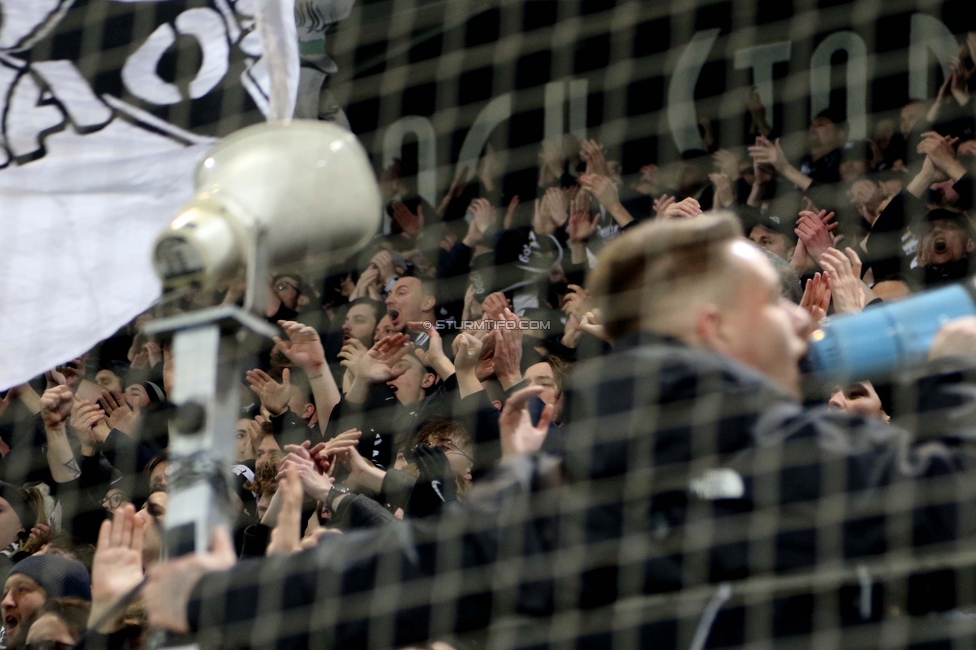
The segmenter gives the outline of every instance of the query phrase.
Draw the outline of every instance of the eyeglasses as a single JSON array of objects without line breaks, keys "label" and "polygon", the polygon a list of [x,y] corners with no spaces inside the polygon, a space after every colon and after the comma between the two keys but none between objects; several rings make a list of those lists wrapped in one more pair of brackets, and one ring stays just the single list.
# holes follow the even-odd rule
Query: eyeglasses
[{"label": "eyeglasses", "polygon": [[101,501],[101,505],[111,510],[117,509],[127,500],[124,494],[117,492],[110,495],[106,495]]},{"label": "eyeglasses", "polygon": [[23,645],[24,650],[70,650],[76,647],[74,644],[69,644],[57,641],[37,641]]},{"label": "eyeglasses", "polygon": [[284,291],[288,289],[292,289],[298,292],[298,287],[293,284],[285,282],[279,282],[273,286],[275,291]]},{"label": "eyeglasses", "polygon": [[469,461],[473,464],[474,462],[473,458],[462,450],[454,443],[451,441],[445,441],[439,446],[445,447],[449,450],[454,451],[460,454]]}]

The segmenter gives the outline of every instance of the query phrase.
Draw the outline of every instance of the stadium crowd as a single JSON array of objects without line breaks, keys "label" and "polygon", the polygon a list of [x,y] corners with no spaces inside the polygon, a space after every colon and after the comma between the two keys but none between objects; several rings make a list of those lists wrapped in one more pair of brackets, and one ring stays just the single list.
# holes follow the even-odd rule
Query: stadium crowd
[{"label": "stadium crowd", "polygon": [[[155,314],[149,311],[95,349],[5,393],[0,404],[0,549],[4,648],[127,647],[147,644],[153,625],[199,636],[214,646],[309,645],[320,634],[343,648],[377,644],[370,605],[354,595],[377,587],[381,559],[395,556],[407,582],[437,575],[436,548],[463,572],[502,561],[507,512],[529,512],[542,487],[585,485],[606,499],[583,518],[547,524],[526,514],[520,553],[552,553],[570,543],[566,521],[574,521],[603,553],[579,570],[580,593],[562,602],[551,567],[523,583],[507,605],[485,585],[455,594],[455,613],[446,623],[404,596],[391,596],[388,646],[401,647],[482,629],[506,612],[545,618],[565,608],[598,609],[634,592],[648,594],[807,568],[833,557],[851,559],[895,551],[882,517],[848,515],[834,550],[809,532],[828,525],[798,505],[857,492],[870,504],[872,489],[911,480],[919,484],[972,469],[957,385],[973,377],[954,357],[976,353],[976,323],[951,322],[937,336],[911,412],[932,411],[900,430],[893,388],[864,381],[806,393],[803,379],[805,340],[829,315],[858,311],[971,276],[976,240],[972,218],[976,167],[975,34],[969,35],[934,103],[910,102],[895,119],[877,119],[870,141],[849,141],[845,124],[828,111],[811,120],[805,150],[787,153],[758,102],[750,102],[751,140],[738,150],[718,149],[703,121],[703,148],[660,168],[649,160],[636,179],[623,179],[620,164],[595,140],[541,143],[537,196],[502,196],[502,170],[489,147],[476,170],[460,169],[437,207],[421,199],[396,165],[380,174],[390,227],[352,260],[321,278],[290,271],[273,277],[266,315],[282,332],[239,381],[242,407],[236,429],[236,523],[207,554],[167,562],[163,556],[173,359],[169,347],[141,331]],[[955,521],[951,495],[910,522],[909,548],[959,539],[972,532]],[[963,607],[944,573],[919,577],[913,616]],[[704,560],[689,549],[682,527],[722,516],[732,532],[706,542]],[[771,507],[780,518],[769,534],[769,557],[761,561],[735,543],[762,544],[743,527]],[[788,598],[775,635],[803,634],[811,613]],[[799,461],[771,483],[754,467],[771,448]],[[645,557],[626,560],[620,541],[643,533],[660,544]],[[738,467],[746,485],[719,474],[696,484],[694,471]],[[879,612],[842,604],[841,620],[877,620]],[[315,619],[314,606],[345,594],[331,618]],[[232,305],[242,298],[238,287],[205,299]],[[265,604],[254,585],[292,593]],[[269,628],[267,615],[303,611]],[[141,596],[118,603],[148,576]],[[837,467],[846,468],[839,485],[825,479]],[[272,578],[262,569],[276,555]],[[667,647],[663,635],[648,646]]]}]

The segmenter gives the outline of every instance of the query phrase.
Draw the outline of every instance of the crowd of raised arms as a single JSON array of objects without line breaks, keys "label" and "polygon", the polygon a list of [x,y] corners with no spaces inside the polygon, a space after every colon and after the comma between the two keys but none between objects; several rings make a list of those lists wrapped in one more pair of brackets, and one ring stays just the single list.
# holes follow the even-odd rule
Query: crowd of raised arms
[{"label": "crowd of raised arms", "polygon": [[[459,515],[481,482],[489,483],[513,459],[544,456],[563,460],[582,434],[567,396],[592,419],[615,412],[598,378],[637,330],[654,335],[648,344],[710,351],[740,367],[757,370],[788,399],[798,398],[805,337],[828,315],[855,312],[969,276],[976,243],[972,218],[976,164],[976,103],[972,96],[976,34],[969,35],[935,101],[907,103],[896,118],[875,119],[870,141],[850,141],[845,124],[828,111],[812,117],[804,148],[793,151],[774,131],[757,100],[742,108],[752,116],[752,140],[737,149],[715,147],[707,120],[701,121],[702,148],[660,168],[650,160],[634,178],[624,178],[611,153],[595,140],[544,141],[539,148],[536,196],[504,196],[498,156],[489,146],[476,169],[460,169],[437,206],[419,198],[396,164],[381,174],[388,228],[355,257],[321,278],[293,271],[273,276],[266,315],[281,331],[240,379],[241,410],[236,425],[236,522],[208,556],[209,569],[226,569],[246,558],[311,552],[360,529],[382,529]],[[74,646],[87,628],[112,647],[140,647],[154,625],[197,632],[212,624],[177,609],[191,597],[167,582],[160,536],[167,512],[169,400],[173,387],[173,356],[168,346],[142,333],[154,312],[148,312],[94,349],[6,392],[0,402],[0,577],[4,585],[2,648]],[[890,428],[891,397],[882,387],[863,381],[835,388],[819,402],[827,418],[845,410],[861,423]],[[972,323],[962,322],[941,333],[932,357],[975,351]],[[710,271],[727,263],[744,285],[726,286],[718,298]],[[233,287],[194,304],[237,303],[242,290]],[[148,574],[146,600],[114,605]],[[719,244],[737,261],[714,262]],[[656,281],[668,287],[634,298]],[[611,299],[629,295],[630,313]]]}]

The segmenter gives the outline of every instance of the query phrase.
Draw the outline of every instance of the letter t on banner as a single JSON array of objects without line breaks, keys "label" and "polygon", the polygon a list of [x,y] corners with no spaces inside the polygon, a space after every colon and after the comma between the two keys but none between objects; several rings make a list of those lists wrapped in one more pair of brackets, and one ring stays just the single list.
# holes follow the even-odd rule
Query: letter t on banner
[{"label": "letter t on banner", "polygon": [[738,50],[735,54],[734,63],[736,69],[753,69],[753,84],[763,105],[768,123],[772,126],[773,118],[774,90],[773,83],[773,68],[776,63],[789,62],[791,55],[791,41],[782,41]]}]

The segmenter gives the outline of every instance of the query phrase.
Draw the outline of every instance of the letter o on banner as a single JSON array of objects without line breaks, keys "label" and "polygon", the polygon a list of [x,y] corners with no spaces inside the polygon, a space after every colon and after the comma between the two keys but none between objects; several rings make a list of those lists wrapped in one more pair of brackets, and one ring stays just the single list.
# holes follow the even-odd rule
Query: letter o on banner
[{"label": "letter o on banner", "polygon": [[830,107],[831,77],[831,57],[836,52],[845,50],[848,56],[846,72],[847,103],[846,110],[850,141],[864,140],[867,136],[866,102],[867,92],[867,48],[862,38],[854,32],[844,31],[831,34],[818,46],[811,57],[810,76],[811,115],[814,116]]},{"label": "letter o on banner", "polygon": [[168,23],[160,25],[148,38],[142,46],[128,58],[121,71],[122,80],[127,90],[137,97],[151,104],[166,105],[179,103],[183,98],[177,86],[160,78],[157,73],[158,63],[167,50],[174,45],[177,33],[195,38],[200,45],[203,55],[202,65],[189,85],[189,95],[191,99],[201,98],[211,91],[227,73],[229,68],[229,47],[225,25],[219,14],[211,8],[194,8],[180,13],[175,22],[176,30]]}]

